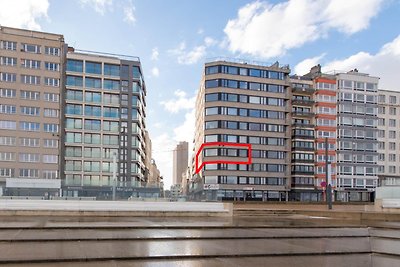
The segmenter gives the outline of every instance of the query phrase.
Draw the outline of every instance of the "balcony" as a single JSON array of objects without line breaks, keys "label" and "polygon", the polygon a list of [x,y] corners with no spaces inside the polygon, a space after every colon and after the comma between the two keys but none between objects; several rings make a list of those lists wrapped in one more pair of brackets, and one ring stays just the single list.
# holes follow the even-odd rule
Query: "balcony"
[{"label": "balcony", "polygon": [[312,147],[303,147],[293,146],[292,149],[292,151],[314,151],[314,148]]},{"label": "balcony", "polygon": [[311,106],[316,102],[312,100],[300,99],[292,99],[292,105],[310,106]]},{"label": "balcony", "polygon": [[315,160],[313,159],[292,159],[291,163],[293,164],[291,165],[298,163],[308,163],[313,166],[314,166],[314,164]]},{"label": "balcony", "polygon": [[306,135],[296,134],[292,134],[292,139],[302,139],[313,140],[315,139],[314,135]]},{"label": "balcony", "polygon": [[297,93],[304,94],[302,95],[306,94],[310,94],[310,95],[314,93],[315,91],[315,89],[313,88],[306,88],[294,85],[292,85],[292,92],[293,94]]},{"label": "balcony", "polygon": [[292,116],[303,117],[314,117],[315,115],[315,113],[314,112],[302,111],[295,110],[293,111],[292,112]]},{"label": "balcony", "polygon": [[298,122],[294,122],[293,124],[292,122],[292,127],[308,128],[313,128],[316,126],[313,124]]}]

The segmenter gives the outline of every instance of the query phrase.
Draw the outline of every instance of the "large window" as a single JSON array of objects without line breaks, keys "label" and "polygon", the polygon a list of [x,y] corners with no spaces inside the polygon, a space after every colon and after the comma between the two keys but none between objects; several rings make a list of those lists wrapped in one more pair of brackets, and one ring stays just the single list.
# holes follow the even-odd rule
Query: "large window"
[{"label": "large window", "polygon": [[83,78],[79,76],[73,76],[67,75],[67,78],[66,85],[69,86],[82,87],[83,85]]},{"label": "large window", "polygon": [[104,75],[115,76],[120,76],[120,69],[119,65],[115,65],[107,64],[105,62],[104,67]]},{"label": "large window", "polygon": [[101,75],[102,73],[102,64],[100,63],[86,61],[85,66],[85,71],[86,73],[97,74]]},{"label": "large window", "polygon": [[120,88],[120,82],[115,80],[106,80],[105,78],[103,85],[104,89],[113,90],[119,90]]},{"label": "large window", "polygon": [[78,72],[82,73],[83,71],[83,62],[82,60],[78,60],[68,59],[67,62],[67,71],[76,72]]},{"label": "large window", "polygon": [[92,78],[86,77],[85,80],[85,87],[90,88],[101,88],[101,79],[96,78]]}]

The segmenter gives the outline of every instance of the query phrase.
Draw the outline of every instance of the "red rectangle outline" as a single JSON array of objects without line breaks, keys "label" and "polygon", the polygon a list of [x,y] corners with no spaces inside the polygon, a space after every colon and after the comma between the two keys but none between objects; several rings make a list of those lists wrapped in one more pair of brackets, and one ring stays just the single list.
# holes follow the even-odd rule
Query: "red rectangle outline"
[{"label": "red rectangle outline", "polygon": [[[199,172],[202,168],[204,166],[207,164],[215,164],[219,163],[230,164],[251,164],[252,162],[251,152],[252,152],[251,144],[230,143],[228,142],[209,142],[207,143],[203,143],[200,147],[196,154],[195,165],[195,174],[199,173]],[[237,161],[219,160],[202,162],[201,166],[198,166],[198,157],[204,147],[209,146],[222,146],[220,145],[225,146],[240,147],[244,147],[248,148],[248,160],[246,161]]]}]

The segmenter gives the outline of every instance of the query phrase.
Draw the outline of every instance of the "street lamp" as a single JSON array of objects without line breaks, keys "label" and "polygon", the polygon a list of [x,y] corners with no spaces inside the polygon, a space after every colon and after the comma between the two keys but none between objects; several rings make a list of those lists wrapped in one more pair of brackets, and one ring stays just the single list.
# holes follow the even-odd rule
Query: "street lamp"
[{"label": "street lamp", "polygon": [[328,151],[328,139],[326,136],[325,141],[325,176],[326,200],[328,207],[328,209],[332,209],[332,187],[330,183],[329,182],[329,177],[328,177],[330,174],[328,168],[329,168]]},{"label": "street lamp", "polygon": [[117,154],[115,151],[113,154],[113,171],[112,188],[112,200],[115,201],[116,195],[116,182],[117,176],[116,178],[117,170]]}]

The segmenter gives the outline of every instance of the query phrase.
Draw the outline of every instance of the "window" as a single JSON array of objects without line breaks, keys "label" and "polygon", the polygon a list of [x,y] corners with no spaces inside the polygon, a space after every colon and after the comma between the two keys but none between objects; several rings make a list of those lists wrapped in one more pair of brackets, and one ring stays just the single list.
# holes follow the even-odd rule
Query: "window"
[{"label": "window", "polygon": [[89,130],[97,130],[97,131],[101,129],[101,121],[99,120],[91,120],[85,119],[84,124],[84,129]]},{"label": "window", "polygon": [[83,71],[83,62],[82,60],[78,60],[68,59],[67,62],[66,70],[69,71],[73,72],[77,72],[82,73]]},{"label": "window", "polygon": [[21,106],[21,114],[24,115],[35,116],[39,116],[40,114],[40,109],[41,108],[37,107]]},{"label": "window", "polygon": [[57,164],[58,162],[58,156],[56,155],[50,155],[44,154],[43,157],[43,163],[53,164]]},{"label": "window", "polygon": [[115,65],[107,64],[105,62],[104,67],[104,75],[115,76],[120,76],[120,69],[119,65]]},{"label": "window", "polygon": [[79,76],[73,76],[67,75],[66,84],[68,86],[82,87],[83,85],[83,78]]},{"label": "window", "polygon": [[40,154],[36,153],[19,153],[19,162],[40,162]]},{"label": "window", "polygon": [[14,175],[15,169],[9,168],[0,168],[0,177],[13,177]]},{"label": "window", "polygon": [[85,87],[90,88],[101,88],[101,79],[97,78],[92,78],[86,77],[85,80]]},{"label": "window", "polygon": [[48,148],[58,148],[58,140],[56,139],[43,139],[43,147]]},{"label": "window", "polygon": [[71,100],[82,101],[83,99],[83,93],[82,91],[72,90],[67,90],[66,95],[66,99]]},{"label": "window", "polygon": [[86,102],[90,102],[101,103],[101,93],[93,92],[85,92],[85,100]]},{"label": "window", "polygon": [[4,56],[0,57],[0,63],[1,65],[10,66],[16,66],[17,62],[16,64],[17,58],[9,57],[2,57]]},{"label": "window", "polygon": [[113,90],[120,90],[120,82],[118,81],[113,80],[109,80],[105,79],[103,83],[103,87],[104,89]]},{"label": "window", "polygon": [[45,69],[49,71],[59,71],[60,67],[60,64],[58,63],[49,62],[45,62]]},{"label": "window", "polygon": [[394,119],[389,119],[389,127],[396,127],[396,120]]},{"label": "window", "polygon": [[1,49],[10,50],[14,50],[15,52],[17,45],[17,43],[16,42],[8,41],[1,41]]},{"label": "window", "polygon": [[21,83],[29,84],[34,85],[39,85],[40,83],[40,76],[26,75],[21,75]]},{"label": "window", "polygon": [[26,59],[22,59],[21,65],[23,68],[40,69],[41,62],[37,60]]},{"label": "window", "polygon": [[5,82],[16,82],[16,74],[14,73],[10,73],[0,72],[0,81]]},{"label": "window", "polygon": [[118,132],[119,128],[118,122],[112,121],[104,121],[103,124],[103,130],[105,131],[114,132]]},{"label": "window", "polygon": [[16,142],[16,137],[10,136],[0,136],[0,145],[3,146],[15,146]]},{"label": "window", "polygon": [[57,133],[58,131],[58,124],[44,123],[44,127],[43,128],[45,132]]},{"label": "window", "polygon": [[16,90],[14,89],[10,89],[0,88],[0,97],[3,98],[15,98],[16,96]]},{"label": "window", "polygon": [[16,122],[14,121],[0,120],[0,129],[11,130],[16,130]]},{"label": "window", "polygon": [[68,143],[82,143],[82,134],[80,133],[69,133],[67,132],[65,136],[65,141]]},{"label": "window", "polygon": [[45,50],[45,54],[50,55],[56,56],[60,56],[60,48],[54,47],[47,47],[46,45]]},{"label": "window", "polygon": [[141,73],[140,70],[138,66],[132,66],[132,72],[133,78],[138,79],[142,78],[141,77]]},{"label": "window", "polygon": [[58,171],[52,170],[43,170],[42,172],[44,180],[45,179],[57,179],[58,177]]},{"label": "window", "polygon": [[396,108],[394,107],[390,107],[389,110],[389,114],[392,115],[396,115]]},{"label": "window", "polygon": [[214,79],[216,80],[206,80],[205,83],[205,88],[213,88],[218,87],[218,79]]},{"label": "window", "polygon": [[84,171],[91,172],[99,172],[100,170],[100,162],[90,161],[85,161],[84,164]]},{"label": "window", "polygon": [[206,67],[205,70],[205,74],[207,75],[219,73],[219,66],[209,66],[211,67]]},{"label": "window", "polygon": [[19,129],[23,131],[36,131],[36,132],[40,131],[40,123],[30,122],[25,122],[23,121],[19,123]]},{"label": "window", "polygon": [[21,46],[21,50],[25,52],[34,53],[40,53],[40,45],[38,45],[22,43]]},{"label": "window", "polygon": [[101,75],[102,73],[102,64],[100,63],[86,61],[85,66],[85,71],[86,73],[97,74]]},{"label": "window", "polygon": [[99,106],[92,106],[86,105],[85,108],[85,116],[93,116],[100,117],[101,115],[101,107]]},{"label": "window", "polygon": [[59,79],[55,78],[53,78],[45,77],[44,80],[45,85],[48,86],[59,87],[60,81]]},{"label": "window", "polygon": [[0,104],[0,114],[15,114],[16,112],[16,106],[14,105],[10,105]]},{"label": "window", "polygon": [[389,103],[392,104],[396,104],[396,96],[389,96]]},{"label": "window", "polygon": [[118,118],[119,116],[119,110],[118,108],[104,107],[103,110],[103,115],[104,117],[113,118]]},{"label": "window", "polygon": [[218,107],[209,107],[211,108],[206,108],[205,110],[205,114],[206,116],[211,115],[217,115],[218,113]]},{"label": "window", "polygon": [[118,145],[119,142],[118,139],[119,136],[115,135],[103,135],[103,144],[106,145]]},{"label": "window", "polygon": [[82,105],[78,104],[67,104],[65,108],[65,113],[69,115],[82,115]]},{"label": "window", "polygon": [[22,177],[35,178],[39,178],[39,170],[37,169],[20,169],[20,171],[19,176]]},{"label": "window", "polygon": [[44,99],[45,101],[54,102],[59,102],[59,94],[51,93],[44,93]]},{"label": "window", "polygon": [[65,170],[68,171],[81,171],[82,169],[82,163],[81,161],[73,160],[67,160],[65,163]]},{"label": "window", "polygon": [[13,152],[0,152],[0,161],[15,161],[15,153]]},{"label": "window", "polygon": [[45,108],[44,111],[43,116],[46,117],[53,117],[57,118],[59,115],[59,110],[57,109],[53,109]]}]

